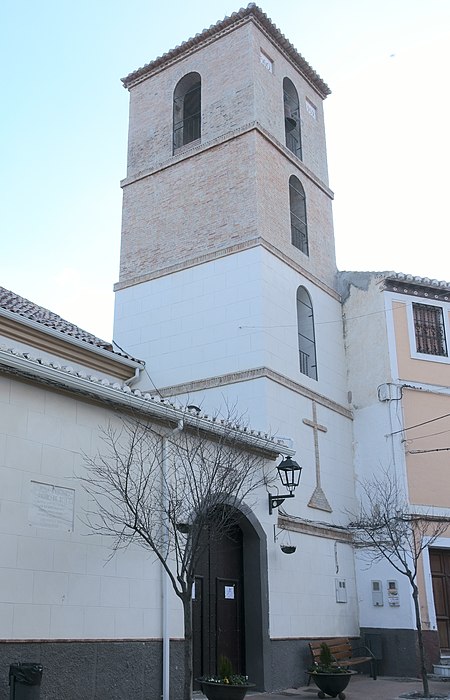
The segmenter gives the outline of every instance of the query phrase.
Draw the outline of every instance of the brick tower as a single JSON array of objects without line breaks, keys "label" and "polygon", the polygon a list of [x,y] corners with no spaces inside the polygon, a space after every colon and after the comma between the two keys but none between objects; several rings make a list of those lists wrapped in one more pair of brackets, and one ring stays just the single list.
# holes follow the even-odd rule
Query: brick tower
[{"label": "brick tower", "polygon": [[[351,412],[348,405],[340,297],[337,291],[331,191],[328,185],[323,101],[330,92],[326,84],[259,8],[251,4],[127,76],[123,82],[131,94],[127,177],[122,183],[124,193],[120,275],[116,288],[115,340],[131,355],[145,359],[150,377],[143,388],[153,393],[152,381],[161,393],[212,410],[225,399],[247,415],[252,425],[275,434],[292,437],[303,472],[301,485],[282,526],[303,534],[303,555],[308,558],[308,586],[296,592],[295,610],[270,609],[270,637],[298,637],[358,633],[352,547],[331,529],[343,521],[344,508],[352,506],[354,495]],[[272,584],[288,565],[277,560],[268,578]],[[268,523],[275,517],[262,510],[257,517]],[[321,614],[311,614],[311,601],[320,604]],[[336,580],[336,559],[341,578]]]}]

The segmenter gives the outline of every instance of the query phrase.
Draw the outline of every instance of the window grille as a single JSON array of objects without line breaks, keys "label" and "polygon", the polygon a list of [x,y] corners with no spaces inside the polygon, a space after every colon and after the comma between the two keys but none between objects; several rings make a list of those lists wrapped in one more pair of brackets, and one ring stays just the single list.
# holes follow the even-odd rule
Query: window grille
[{"label": "window grille", "polygon": [[413,304],[413,311],[416,345],[417,352],[431,355],[444,356],[448,356],[445,334],[443,312],[441,307],[422,304]]},{"label": "window grille", "polygon": [[295,176],[291,176],[289,183],[290,205],[291,231],[291,238],[292,244],[300,250],[306,255],[309,255],[308,237],[306,215],[306,200],[303,187],[299,180]]},{"label": "window grille", "polygon": [[313,309],[310,296],[306,289],[302,286],[297,289],[297,310],[298,338],[299,356],[300,372],[316,380],[318,379],[316,354],[316,350]]},{"label": "window grille", "polygon": [[201,81],[200,76],[196,73],[190,73],[182,78],[175,88],[173,106],[173,145],[174,151],[179,148],[200,138],[201,136]]},{"label": "window grille", "polygon": [[290,79],[284,77],[283,87],[285,126],[286,147],[300,159],[302,159],[301,130],[301,124],[299,100],[297,90]]}]

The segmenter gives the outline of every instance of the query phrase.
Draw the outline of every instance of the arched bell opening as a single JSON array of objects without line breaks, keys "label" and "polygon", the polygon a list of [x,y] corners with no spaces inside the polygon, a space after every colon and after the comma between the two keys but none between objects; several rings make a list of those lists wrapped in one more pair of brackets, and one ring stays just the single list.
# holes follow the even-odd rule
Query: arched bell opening
[{"label": "arched bell opening", "polygon": [[201,137],[201,78],[198,73],[193,72],[184,76],[177,84],[174,91],[173,106],[173,146],[174,152],[179,148]]},{"label": "arched bell opening", "polygon": [[297,91],[290,78],[284,78],[283,83],[284,107],[284,118],[286,146],[290,150],[299,158],[302,159],[301,132],[301,126],[299,100]]}]

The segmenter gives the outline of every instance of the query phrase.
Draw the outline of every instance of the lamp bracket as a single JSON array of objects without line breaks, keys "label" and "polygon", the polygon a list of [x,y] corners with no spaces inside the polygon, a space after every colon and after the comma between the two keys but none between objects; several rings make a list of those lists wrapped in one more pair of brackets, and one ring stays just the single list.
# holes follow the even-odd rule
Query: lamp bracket
[{"label": "lamp bracket", "polygon": [[290,493],[291,494],[272,495],[268,493],[269,505],[269,514],[272,514],[274,508],[278,508],[282,504],[286,498],[294,498],[296,494]]}]

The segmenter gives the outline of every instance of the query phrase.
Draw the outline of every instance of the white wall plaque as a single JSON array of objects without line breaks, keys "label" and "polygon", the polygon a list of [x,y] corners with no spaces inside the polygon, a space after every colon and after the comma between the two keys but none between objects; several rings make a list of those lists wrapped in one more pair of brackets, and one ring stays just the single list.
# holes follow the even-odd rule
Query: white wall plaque
[{"label": "white wall plaque", "polygon": [[235,596],[235,590],[234,586],[225,586],[224,589],[224,595],[225,599],[227,599],[234,600]]},{"label": "white wall plaque", "polygon": [[273,73],[273,62],[261,49],[260,54],[260,61],[263,66],[272,73]]},{"label": "white wall plaque", "polygon": [[44,483],[31,481],[30,489],[29,523],[31,526],[67,531],[68,532],[73,532],[74,516],[74,508],[75,490]]},{"label": "white wall plaque", "polygon": [[306,99],[306,109],[309,114],[313,117],[313,119],[317,120],[317,109],[315,105],[307,98]]}]

